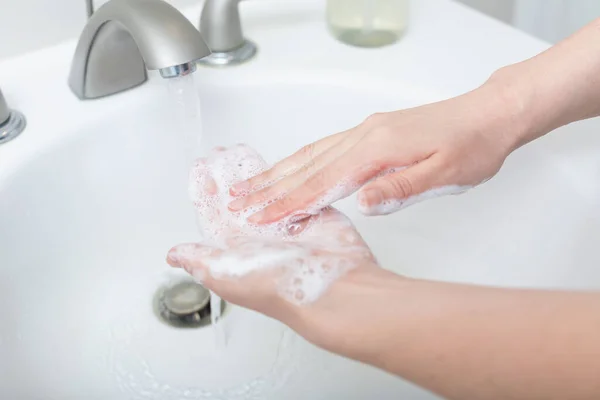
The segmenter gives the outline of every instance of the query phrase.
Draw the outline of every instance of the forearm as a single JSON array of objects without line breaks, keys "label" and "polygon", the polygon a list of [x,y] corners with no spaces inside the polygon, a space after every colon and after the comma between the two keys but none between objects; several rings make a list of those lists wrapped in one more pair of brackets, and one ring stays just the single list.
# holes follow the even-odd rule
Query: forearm
[{"label": "forearm", "polygon": [[[453,284],[408,280],[384,272],[334,289],[335,303],[331,308],[335,313],[320,316],[319,326],[328,326],[319,333],[327,337],[309,338],[325,348],[373,365],[405,378],[449,398],[460,399],[507,399],[558,398],[581,399],[600,398],[600,295],[593,293],[579,293],[499,289]],[[340,306],[347,303],[346,312]]]},{"label": "forearm", "polygon": [[514,148],[518,147],[535,139],[561,126],[580,120],[600,115],[600,17],[570,37],[531,59],[501,69],[494,74],[486,85],[494,87],[508,103],[507,108],[519,114],[520,123],[514,139]]}]

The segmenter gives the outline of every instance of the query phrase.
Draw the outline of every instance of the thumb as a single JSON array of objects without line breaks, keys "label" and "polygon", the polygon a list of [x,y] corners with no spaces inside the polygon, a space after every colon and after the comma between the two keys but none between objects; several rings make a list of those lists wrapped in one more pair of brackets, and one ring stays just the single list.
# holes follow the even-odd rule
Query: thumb
[{"label": "thumb", "polygon": [[438,180],[440,169],[433,160],[425,160],[399,172],[392,173],[379,178],[364,186],[358,193],[358,208],[363,214],[371,216],[390,214],[424,199],[423,193],[433,188],[436,180]]},{"label": "thumb", "polygon": [[217,256],[223,250],[198,243],[186,243],[174,247],[168,252],[167,259],[167,263],[173,267],[185,269],[198,283],[203,283],[209,273],[209,266],[210,260]]}]

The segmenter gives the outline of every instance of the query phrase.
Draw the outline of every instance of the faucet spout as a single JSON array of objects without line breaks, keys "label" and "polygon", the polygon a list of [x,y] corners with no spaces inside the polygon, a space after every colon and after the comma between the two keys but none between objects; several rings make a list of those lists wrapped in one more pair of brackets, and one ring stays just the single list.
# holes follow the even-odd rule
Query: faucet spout
[{"label": "faucet spout", "polygon": [[81,99],[100,98],[138,86],[147,80],[146,68],[152,70],[159,70],[164,79],[185,75],[195,71],[197,61],[211,53],[198,30],[175,8],[162,0],[111,0],[98,9],[88,21],[80,37],[72,63],[69,79],[69,85],[74,93]]}]

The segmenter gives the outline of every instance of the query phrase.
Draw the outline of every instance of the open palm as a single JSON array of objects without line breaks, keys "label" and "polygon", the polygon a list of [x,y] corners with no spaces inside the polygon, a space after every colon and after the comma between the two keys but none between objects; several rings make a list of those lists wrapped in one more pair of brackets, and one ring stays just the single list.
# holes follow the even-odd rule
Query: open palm
[{"label": "open palm", "polygon": [[204,242],[176,246],[169,252],[167,260],[173,266],[182,267],[199,281],[226,300],[280,319],[290,308],[315,303],[333,283],[349,271],[359,268],[376,268],[377,264],[370,250],[348,219],[333,207],[323,210],[316,216],[297,222],[293,218],[271,225],[254,225],[247,222],[246,217],[257,209],[232,212],[226,207],[231,200],[229,190],[232,184],[266,170],[267,164],[255,151],[244,145],[238,145],[228,149],[222,148],[215,149],[209,157],[198,160],[190,176],[190,193],[197,211],[198,222],[203,232]]}]

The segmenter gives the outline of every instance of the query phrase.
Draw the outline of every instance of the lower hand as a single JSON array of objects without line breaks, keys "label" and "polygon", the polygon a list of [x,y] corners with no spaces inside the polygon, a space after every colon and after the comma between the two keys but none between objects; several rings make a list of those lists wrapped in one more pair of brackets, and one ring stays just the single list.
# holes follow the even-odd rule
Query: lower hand
[{"label": "lower hand", "polygon": [[355,322],[353,302],[365,302],[348,293],[348,289],[367,277],[383,273],[370,250],[348,219],[336,209],[329,208],[306,220],[291,223],[286,227],[273,226],[268,229],[250,225],[243,218],[227,210],[229,182],[223,182],[222,170],[233,176],[238,176],[248,169],[248,165],[259,166],[264,163],[256,153],[243,145],[228,150],[221,149],[208,158],[198,161],[192,177],[191,191],[194,195],[200,225],[210,236],[210,242],[178,245],[169,251],[167,261],[171,266],[183,268],[206,287],[231,303],[252,309],[282,321],[310,340],[323,346],[343,353],[330,338],[338,337],[331,331]]}]

